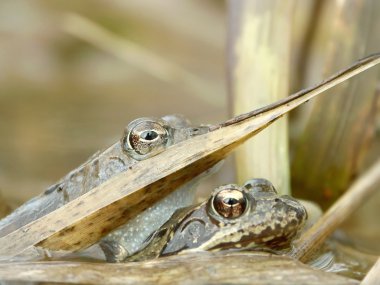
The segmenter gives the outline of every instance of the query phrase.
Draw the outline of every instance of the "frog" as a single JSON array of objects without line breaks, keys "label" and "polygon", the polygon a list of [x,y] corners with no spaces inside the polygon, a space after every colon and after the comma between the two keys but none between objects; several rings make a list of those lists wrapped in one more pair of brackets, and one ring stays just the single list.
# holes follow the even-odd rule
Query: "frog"
[{"label": "frog", "polygon": [[[127,172],[131,167],[139,162],[150,158],[164,151],[169,147],[192,137],[207,133],[210,128],[206,125],[193,127],[188,119],[181,115],[174,114],[161,117],[144,117],[134,120],[127,125],[120,140],[101,152],[97,152],[83,164],[69,173],[58,182],[48,188],[40,195],[28,201],[0,221],[0,237],[5,235],[30,222],[49,213],[93,189],[121,172]],[[172,214],[178,208],[187,206],[192,204],[197,186],[201,180],[213,173],[217,166],[209,169],[197,176],[145,210],[127,223],[104,238],[107,245],[114,244],[127,244],[122,247],[100,246],[107,256],[113,256],[121,258],[131,254],[139,248],[141,244],[153,230],[158,229]],[[143,222],[144,226],[138,226]],[[103,245],[102,240],[98,244]]]},{"label": "frog", "polygon": [[161,227],[151,234],[139,251],[119,261],[127,262],[134,261],[142,261],[155,258],[198,251],[247,250],[265,250],[276,253],[282,252],[286,249],[291,249],[290,244],[302,230],[308,217],[306,208],[297,200],[287,195],[279,195],[272,183],[263,177],[247,180],[241,187],[236,184],[223,185],[214,189],[208,199],[196,205],[186,207],[176,210],[168,221]]}]

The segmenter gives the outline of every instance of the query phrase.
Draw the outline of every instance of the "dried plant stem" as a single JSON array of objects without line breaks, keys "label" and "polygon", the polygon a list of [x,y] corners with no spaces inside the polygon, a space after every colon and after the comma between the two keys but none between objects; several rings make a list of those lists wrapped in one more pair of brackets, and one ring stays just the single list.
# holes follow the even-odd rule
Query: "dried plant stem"
[{"label": "dried plant stem", "polygon": [[[375,70],[364,77],[360,77],[341,86],[333,91],[334,96],[327,96],[310,104],[308,110],[298,114],[297,121],[299,127],[292,146],[292,186],[293,194],[298,197],[315,201],[325,210],[334,203],[351,184],[353,177],[357,177],[363,169],[363,158],[366,156],[376,128],[376,115],[379,110],[379,97],[376,93],[376,86],[379,79],[379,73]],[[316,80],[323,78],[329,73],[359,57],[377,51],[380,43],[380,17],[375,16],[380,12],[380,1],[317,1],[320,10],[317,21],[313,23],[315,29],[309,41],[307,57],[303,59],[303,85],[307,86]]]},{"label": "dried plant stem", "polygon": [[380,278],[380,257],[367,274],[365,278],[362,280],[361,285],[374,285],[379,284]]},{"label": "dried plant stem", "polygon": [[[356,285],[360,283],[355,280],[314,269],[286,256],[275,256],[262,253],[258,254],[250,252],[240,253],[234,253],[218,252],[214,253],[204,252],[198,252],[193,254],[177,255],[141,262],[131,262],[115,264],[103,263],[73,262],[25,262],[0,264],[0,280],[38,282],[44,282],[86,284],[156,284],[160,285],[175,284],[251,284],[261,285],[268,284],[278,284],[280,280],[292,280],[282,284],[302,285],[308,280],[307,284],[346,285]],[[232,263],[238,266],[231,268]]]},{"label": "dried plant stem", "polygon": [[[294,14],[295,1],[283,1],[279,0],[261,1],[234,0],[229,2],[229,37],[228,62],[229,70],[228,74],[229,90],[232,101],[234,115],[242,113],[288,96],[289,92],[289,82],[291,63],[290,59],[292,38],[292,29],[291,25]],[[282,194],[289,194],[289,164],[287,119],[285,119],[265,131],[254,140],[248,142],[239,148],[236,153],[236,165],[238,181],[242,182],[253,177],[264,177],[270,180]]]},{"label": "dried plant stem", "polygon": [[304,262],[308,261],[312,255],[321,245],[328,236],[340,225],[364,202],[379,189],[375,186],[380,183],[380,160],[378,160],[372,167],[356,180],[343,196],[323,215],[321,219],[302,235],[295,245],[295,248],[291,255],[296,258]]}]

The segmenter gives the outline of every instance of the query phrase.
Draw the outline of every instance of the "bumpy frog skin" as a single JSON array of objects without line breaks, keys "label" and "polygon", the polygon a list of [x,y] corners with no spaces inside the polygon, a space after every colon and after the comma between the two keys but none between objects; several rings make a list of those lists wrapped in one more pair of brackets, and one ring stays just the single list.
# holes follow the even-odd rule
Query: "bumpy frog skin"
[{"label": "bumpy frog skin", "polygon": [[123,261],[139,261],[157,257],[183,253],[187,251],[204,250],[215,251],[234,248],[255,249],[268,249],[272,250],[281,249],[288,246],[302,228],[307,218],[306,209],[296,200],[288,196],[279,196],[271,183],[264,179],[253,179],[248,181],[241,187],[234,184],[225,185],[215,189],[208,200],[198,205],[177,210],[169,220],[158,230],[154,232],[140,251]]},{"label": "bumpy frog skin", "polygon": [[[208,132],[209,128],[205,126],[193,128],[186,119],[178,115],[172,115],[160,118],[141,118],[134,121],[129,124],[120,140],[102,152],[96,153],[85,163],[67,175],[56,184],[50,187],[42,194],[25,203],[8,216],[0,221],[0,237],[5,235],[30,222],[49,213],[98,186],[117,174],[126,171],[137,162],[153,156],[163,151],[168,147],[191,137]],[[105,238],[106,242],[104,247],[106,255],[121,258],[136,251],[151,232],[159,228],[172,214],[175,210],[192,204],[195,192],[194,188],[198,181],[211,171],[206,171],[160,201],[130,221],[120,230],[115,231]],[[118,246],[112,247],[112,243]]]}]

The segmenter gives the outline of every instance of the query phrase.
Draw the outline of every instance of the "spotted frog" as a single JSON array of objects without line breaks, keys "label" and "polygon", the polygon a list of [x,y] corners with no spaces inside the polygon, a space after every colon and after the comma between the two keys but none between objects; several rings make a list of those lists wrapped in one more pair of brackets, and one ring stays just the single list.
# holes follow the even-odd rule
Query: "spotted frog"
[{"label": "spotted frog", "polygon": [[198,205],[183,208],[176,211],[172,216],[161,228],[154,232],[138,252],[124,259],[124,261],[139,261],[159,257],[199,250],[216,251],[235,248],[242,249],[263,249],[274,250],[286,248],[297,235],[307,220],[307,213],[305,207],[296,200],[288,196],[279,196],[272,184],[267,179],[253,179],[248,181],[241,187],[235,184],[224,185],[215,189],[209,199]]}]

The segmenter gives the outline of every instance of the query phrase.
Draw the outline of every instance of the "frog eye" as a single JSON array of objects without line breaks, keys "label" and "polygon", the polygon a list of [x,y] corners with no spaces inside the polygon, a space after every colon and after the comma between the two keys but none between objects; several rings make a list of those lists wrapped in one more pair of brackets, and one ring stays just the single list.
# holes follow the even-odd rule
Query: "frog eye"
[{"label": "frog eye", "polygon": [[145,119],[139,119],[129,124],[126,130],[122,140],[122,147],[129,155],[138,160],[141,160],[146,158],[151,157],[163,151],[168,144],[169,138],[169,134],[168,127],[161,120]]},{"label": "frog eye", "polygon": [[241,216],[245,211],[247,207],[247,200],[243,192],[236,189],[227,189],[219,192],[214,196],[212,203],[213,207],[217,213],[225,218],[237,218]]}]

